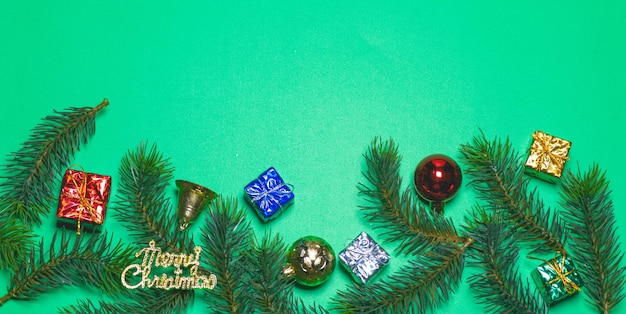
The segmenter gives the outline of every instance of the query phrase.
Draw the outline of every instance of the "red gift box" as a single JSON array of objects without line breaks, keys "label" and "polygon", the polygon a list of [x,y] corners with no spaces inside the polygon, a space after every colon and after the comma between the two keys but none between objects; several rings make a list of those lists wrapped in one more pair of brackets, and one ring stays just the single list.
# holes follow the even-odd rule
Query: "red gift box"
[{"label": "red gift box", "polygon": [[102,225],[106,214],[106,208],[110,194],[111,184],[111,177],[97,174],[87,173],[83,171],[68,169],[63,177],[57,212],[57,218],[63,222],[73,222],[77,224],[80,232],[80,223],[84,222],[96,225]]}]

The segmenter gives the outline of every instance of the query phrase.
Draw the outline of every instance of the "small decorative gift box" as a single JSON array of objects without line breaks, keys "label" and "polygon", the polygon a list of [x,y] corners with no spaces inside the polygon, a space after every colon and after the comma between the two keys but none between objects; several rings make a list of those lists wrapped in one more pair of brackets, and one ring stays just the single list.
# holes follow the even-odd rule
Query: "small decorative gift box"
[{"label": "small decorative gift box", "polygon": [[57,217],[59,222],[64,223],[76,224],[78,226],[77,233],[80,234],[81,222],[89,223],[91,227],[102,225],[105,218],[107,205],[110,194],[111,184],[111,177],[97,174],[87,173],[83,171],[68,169],[63,177],[57,212]]},{"label": "small decorative gift box", "polygon": [[255,208],[257,213],[264,223],[277,217],[281,211],[289,206],[293,203],[294,197],[292,190],[288,187],[275,169],[272,166],[255,180],[245,186],[245,196],[248,202]]},{"label": "small decorative gift box", "polygon": [[544,133],[540,131],[536,131],[532,136],[534,140],[530,148],[530,152],[525,164],[527,173],[543,180],[554,183],[561,177],[565,163],[569,159],[568,154],[571,147],[571,142]]},{"label": "small decorative gift box", "polygon": [[546,261],[535,269],[531,274],[532,277],[546,303],[551,305],[578,292],[583,285],[582,279],[576,270],[573,262],[570,257],[560,256],[553,259]]},{"label": "small decorative gift box", "polygon": [[339,258],[342,264],[351,274],[355,281],[365,284],[371,279],[385,266],[389,263],[390,257],[385,250],[374,241],[366,232],[363,232],[353,240],[349,246],[339,253]]}]

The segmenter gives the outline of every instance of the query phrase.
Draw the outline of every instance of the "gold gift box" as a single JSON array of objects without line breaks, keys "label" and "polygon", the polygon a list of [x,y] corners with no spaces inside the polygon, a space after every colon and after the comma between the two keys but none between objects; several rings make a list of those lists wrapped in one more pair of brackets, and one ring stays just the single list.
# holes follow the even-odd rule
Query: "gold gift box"
[{"label": "gold gift box", "polygon": [[568,154],[571,147],[572,142],[549,135],[541,131],[536,131],[532,136],[534,140],[530,148],[530,152],[525,164],[526,168],[526,173],[549,182],[554,183],[561,177],[566,161],[569,160]]}]

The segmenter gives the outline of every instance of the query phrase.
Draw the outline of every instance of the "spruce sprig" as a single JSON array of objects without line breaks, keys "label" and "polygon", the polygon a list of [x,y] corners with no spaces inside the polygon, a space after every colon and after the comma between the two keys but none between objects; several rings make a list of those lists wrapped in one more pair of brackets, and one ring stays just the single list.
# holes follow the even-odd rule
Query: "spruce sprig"
[{"label": "spruce sprig", "polygon": [[311,314],[329,314],[330,312],[320,305],[314,302],[312,305],[306,305],[302,299],[298,298],[293,295],[292,294],[289,301],[291,305],[291,309],[288,313]]},{"label": "spruce sprig", "polygon": [[468,256],[468,266],[480,269],[480,273],[470,276],[469,281],[471,288],[482,301],[480,301],[487,313],[526,313],[531,314],[548,312],[548,308],[542,298],[535,295],[531,292],[529,283],[522,280],[516,265],[520,249],[517,245],[517,235],[506,223],[499,213],[487,213],[483,208],[476,208],[473,212],[472,218],[466,218],[466,224],[465,228],[468,235],[476,241],[470,249]]},{"label": "spruce sprig", "polygon": [[370,205],[360,207],[366,212],[365,217],[368,221],[374,223],[377,227],[385,230],[382,234],[385,240],[391,242],[399,242],[397,251],[407,253],[418,254],[431,246],[445,243],[462,244],[466,240],[458,235],[451,220],[445,218],[441,215],[431,215],[417,200],[409,187],[401,194],[402,181],[399,170],[402,157],[398,152],[398,148],[392,139],[384,141],[377,137],[373,141],[364,155],[367,169],[363,174],[369,184],[359,184],[358,188],[360,193]]},{"label": "spruce sprig", "polygon": [[[82,299],[77,301],[77,304],[58,308],[57,311],[58,313],[69,314],[104,314],[123,313],[121,307],[115,303],[111,303],[100,301],[97,307],[91,299]],[[125,313],[131,313],[130,311]]]},{"label": "spruce sprig", "polygon": [[154,144],[148,148],[148,143],[139,143],[135,151],[129,151],[122,159],[119,171],[120,179],[118,194],[118,198],[115,202],[114,213],[124,227],[130,231],[136,242],[144,245],[154,240],[159,247],[163,247],[175,252],[182,250],[193,251],[193,242],[188,233],[179,231],[177,227],[177,220],[172,210],[170,199],[166,197],[165,191],[173,177],[174,169],[169,159],[165,159]]},{"label": "spruce sprig", "polygon": [[402,266],[397,272],[385,279],[371,285],[351,284],[347,291],[339,291],[332,301],[331,309],[338,310],[343,313],[412,313],[417,312],[422,313],[430,309],[434,309],[451,295],[461,279],[464,266],[464,251],[471,245],[472,241],[469,237],[465,244],[461,246],[451,243],[441,243],[434,246],[425,254],[417,256],[406,265]]},{"label": "spruce sprig", "polygon": [[541,252],[556,251],[562,254],[567,255],[564,243],[566,236],[566,231],[557,212],[547,208],[539,197],[536,189],[530,190],[528,180],[524,175],[523,159],[521,155],[514,151],[508,138],[503,142],[498,139],[489,142],[481,130],[481,135],[473,138],[472,142],[461,146],[462,161],[467,165],[465,171],[472,179],[469,185],[475,189],[487,209],[494,210],[502,210],[505,218],[513,224],[520,234],[520,239],[532,243],[533,251]]},{"label": "spruce sprig", "polygon": [[572,255],[583,278],[586,286],[585,293],[589,297],[588,301],[603,313],[607,313],[624,299],[624,286],[626,282],[626,267],[620,266],[625,254],[619,247],[619,238],[616,234],[617,230],[612,201],[610,197],[609,182],[605,176],[605,172],[601,171],[597,164],[593,164],[586,173],[568,171],[562,179],[561,190],[562,206],[564,210],[563,217],[568,226],[573,243],[572,248]]},{"label": "spruce sprig", "polygon": [[301,313],[306,314],[329,313],[322,306],[315,304],[307,306],[302,300],[293,294],[293,281],[282,276],[281,271],[285,262],[286,246],[279,235],[265,234],[262,239],[258,241],[246,217],[246,211],[240,207],[235,198],[225,198],[221,197],[209,204],[209,215],[202,229],[202,241],[205,247],[203,251],[203,259],[207,261],[208,269],[216,275],[218,283],[214,290],[207,290],[206,294],[211,305],[208,309],[215,313]]},{"label": "spruce sprig", "polygon": [[[122,158],[119,171],[120,175],[120,180],[117,199],[113,208],[116,216],[124,227],[129,231],[137,244],[144,245],[154,239],[157,246],[173,252],[191,252],[194,246],[193,240],[187,232],[178,232],[176,216],[172,214],[170,200],[166,196],[165,190],[173,177],[173,168],[169,160],[163,157],[155,145],[148,147],[148,143],[140,143],[134,151],[130,151]],[[77,304],[58,309],[63,313],[168,313],[184,311],[194,299],[194,291],[188,290],[176,290],[143,289],[132,291],[125,301],[112,302],[100,301],[97,306],[91,300],[80,300]]]},{"label": "spruce sprig", "polygon": [[408,188],[401,196],[400,191],[402,183],[399,171],[401,158],[393,140],[383,141],[376,137],[364,155],[368,169],[363,173],[369,184],[359,184],[359,191],[371,205],[361,207],[366,213],[366,219],[382,229],[385,240],[399,243],[397,250],[411,256],[412,260],[387,278],[371,285],[352,284],[347,291],[339,291],[333,300],[331,308],[342,312],[375,313],[397,313],[420,312],[436,308],[439,304],[448,299],[460,282],[464,264],[464,253],[474,240],[470,238],[463,238],[458,235],[451,221],[440,215],[431,215],[419,204]]},{"label": "spruce sprig", "polygon": [[[131,259],[132,253],[130,248],[119,243],[114,243],[112,239],[105,234],[91,235],[84,235],[77,237],[73,244],[63,231],[58,231],[53,237],[47,251],[43,239],[38,248],[32,247],[27,264],[15,269],[15,273],[11,276],[9,288],[7,294],[0,298],[0,306],[9,299],[26,300],[31,300],[44,293],[48,293],[57,288],[68,285],[78,285],[85,284],[98,287],[107,293],[115,295],[124,292],[125,290],[119,279],[122,272]],[[60,240],[57,239],[60,232]]]},{"label": "spruce sprig", "polygon": [[[170,199],[166,197],[165,191],[173,177],[174,168],[169,160],[163,157],[154,143],[149,149],[147,143],[141,142],[134,151],[130,151],[122,158],[119,171],[120,175],[120,180],[117,199],[114,207],[116,216],[125,228],[130,231],[136,243],[144,245],[154,239],[157,246],[172,252],[192,252],[194,245],[193,240],[187,230],[180,232],[177,225],[177,219],[171,208]],[[194,291],[182,290],[157,290],[148,292],[141,290],[130,295],[129,301],[110,304],[100,302],[101,308],[106,309],[112,308],[122,310],[118,312],[137,312],[160,313],[180,312],[187,308],[194,297]]]},{"label": "spruce sprig", "polygon": [[293,294],[293,281],[281,276],[281,268],[285,262],[286,246],[279,235],[273,236],[268,232],[259,243],[252,235],[249,253],[247,259],[250,263],[247,269],[250,280],[251,293],[251,297],[254,307],[264,313],[285,313],[290,312],[291,307],[290,298]]},{"label": "spruce sprig", "polygon": [[86,144],[95,132],[95,114],[108,105],[108,100],[104,99],[101,104],[95,107],[68,108],[64,111],[55,111],[55,115],[46,116],[42,122],[34,128],[28,141],[23,144],[19,151],[9,155],[11,158],[5,168],[6,175],[2,177],[5,181],[0,183],[0,212],[20,221],[29,227],[41,224],[41,217],[46,215],[49,211],[49,204],[55,198],[52,188],[82,144]]},{"label": "spruce sprig", "polygon": [[31,230],[26,227],[20,222],[14,219],[0,218],[0,269],[5,268],[10,268],[14,269],[23,263],[25,253],[27,253],[32,245],[33,238],[35,237]]},{"label": "spruce sprig", "polygon": [[204,246],[203,259],[208,264],[208,268],[217,278],[217,286],[212,290],[206,290],[206,295],[211,304],[208,309],[216,313],[247,313],[251,311],[250,288],[247,272],[249,268],[250,262],[246,253],[250,248],[250,223],[246,218],[246,212],[238,204],[235,198],[223,198],[219,196],[209,204],[209,213],[204,225],[201,229],[201,239]]},{"label": "spruce sprig", "polygon": [[[140,290],[138,294],[133,298],[136,300],[141,300],[138,306],[131,303],[127,307],[128,311],[118,312],[119,313],[157,313],[161,314],[176,313],[183,313],[194,302],[195,294],[193,290]],[[137,307],[139,311],[135,310]]]},{"label": "spruce sprig", "polygon": [[133,295],[131,299],[112,302],[99,301],[97,305],[90,299],[79,300],[77,304],[59,308],[57,312],[67,314],[108,314],[131,313],[144,313],[159,314],[180,313],[184,312],[188,305],[193,303],[194,293],[189,290],[176,290],[168,291],[153,289],[151,290],[138,290]]},{"label": "spruce sprig", "polygon": [[252,305],[257,312],[264,313],[327,313],[329,312],[320,305],[315,304],[308,306],[299,298],[294,295],[293,290],[294,283],[293,280],[283,277],[281,272],[282,268],[285,263],[287,248],[282,239],[279,235],[272,236],[272,233],[265,234],[259,243],[253,233],[251,236],[249,255],[247,259],[249,263],[247,270],[247,275],[250,281],[250,297],[253,301]]}]

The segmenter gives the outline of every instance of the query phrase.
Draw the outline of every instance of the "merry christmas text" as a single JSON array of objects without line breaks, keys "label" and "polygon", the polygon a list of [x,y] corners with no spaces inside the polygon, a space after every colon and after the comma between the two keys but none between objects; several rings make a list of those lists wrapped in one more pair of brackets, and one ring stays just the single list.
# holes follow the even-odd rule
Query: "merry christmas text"
[{"label": "merry christmas text", "polygon": [[[155,241],[150,241],[148,247],[142,249],[134,255],[139,258],[143,256],[142,264],[132,264],[125,268],[121,275],[122,284],[128,289],[147,288],[155,288],[168,290],[173,289],[189,290],[194,289],[214,289],[217,283],[217,279],[214,274],[206,275],[199,274],[200,255],[202,248],[198,246],[194,248],[194,253],[188,255],[184,253],[163,253],[161,248],[155,246]],[[160,275],[151,275],[152,266],[164,268],[174,267],[173,276],[164,273]],[[189,268],[188,276],[182,276],[183,272],[183,268]]]}]

